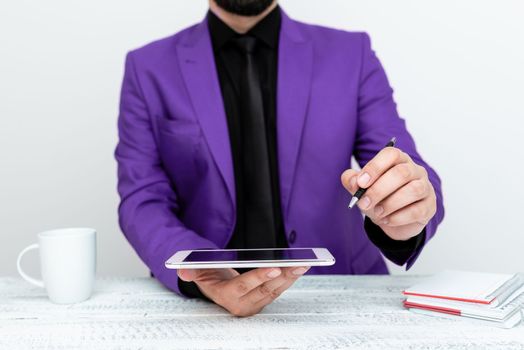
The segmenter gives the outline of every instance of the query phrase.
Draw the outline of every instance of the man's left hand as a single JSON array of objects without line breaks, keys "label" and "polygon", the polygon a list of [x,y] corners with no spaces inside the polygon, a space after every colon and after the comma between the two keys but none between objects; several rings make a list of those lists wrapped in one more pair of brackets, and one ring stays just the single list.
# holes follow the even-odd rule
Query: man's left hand
[{"label": "man's left hand", "polygon": [[382,150],[359,171],[348,169],[342,174],[341,179],[343,186],[353,195],[360,187],[368,189],[357,203],[362,212],[367,216],[390,237],[395,240],[407,240],[421,232],[436,212],[436,195],[425,168],[416,164],[408,155],[397,148],[387,147]]}]

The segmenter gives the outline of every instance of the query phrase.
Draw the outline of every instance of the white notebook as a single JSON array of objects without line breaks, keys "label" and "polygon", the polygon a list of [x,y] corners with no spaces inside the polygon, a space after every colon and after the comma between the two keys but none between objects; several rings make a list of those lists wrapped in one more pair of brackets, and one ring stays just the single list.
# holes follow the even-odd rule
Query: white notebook
[{"label": "white notebook", "polygon": [[489,305],[495,307],[503,303],[506,298],[519,288],[522,283],[518,274],[506,274],[486,273],[459,271],[444,271],[426,279],[420,283],[413,286],[405,290],[404,294],[410,296],[428,297]]}]

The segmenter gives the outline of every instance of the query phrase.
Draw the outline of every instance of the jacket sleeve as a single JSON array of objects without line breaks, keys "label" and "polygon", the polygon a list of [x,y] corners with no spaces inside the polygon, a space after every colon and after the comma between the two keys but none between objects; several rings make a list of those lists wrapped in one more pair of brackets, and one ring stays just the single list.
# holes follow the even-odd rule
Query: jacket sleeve
[{"label": "jacket sleeve", "polygon": [[425,228],[425,234],[424,241],[416,247],[406,262],[408,269],[412,266],[427,241],[433,237],[444,216],[443,198],[441,188],[441,182],[437,174],[423,159],[417,151],[413,138],[408,131],[404,120],[399,117],[393,97],[393,92],[383,68],[371,47],[369,36],[363,32],[361,39],[362,53],[360,72],[358,104],[358,124],[354,150],[354,155],[361,168],[378,153],[391,137],[395,136],[397,140],[396,147],[409,154],[413,161],[427,170],[430,181],[435,189],[437,200],[437,211]]},{"label": "jacket sleeve", "polygon": [[156,143],[148,110],[135,69],[133,54],[129,53],[126,59],[124,78],[122,84],[119,116],[118,121],[119,140],[115,153],[118,166],[118,191],[121,199],[118,211],[121,230],[142,260],[149,268],[157,279],[168,288],[180,294],[176,271],[165,268],[164,263],[176,251],[188,249],[217,248],[215,244],[187,228],[177,217],[180,209],[175,192],[163,167]]}]

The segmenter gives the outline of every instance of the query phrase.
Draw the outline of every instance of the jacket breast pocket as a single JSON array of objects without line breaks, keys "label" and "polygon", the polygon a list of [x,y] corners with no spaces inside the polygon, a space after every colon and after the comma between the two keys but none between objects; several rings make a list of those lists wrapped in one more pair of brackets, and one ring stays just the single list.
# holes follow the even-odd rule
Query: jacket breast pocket
[{"label": "jacket breast pocket", "polygon": [[191,120],[181,119],[176,119],[158,118],[158,127],[159,133],[170,135],[174,137],[182,136],[191,137],[201,137],[201,130],[200,125],[196,122]]},{"label": "jacket breast pocket", "polygon": [[194,184],[197,179],[206,171],[207,167],[206,156],[203,145],[204,144],[202,132],[200,126],[197,122],[185,120],[178,120],[158,118],[158,146],[160,155],[164,168],[178,191],[184,192],[187,187]]}]

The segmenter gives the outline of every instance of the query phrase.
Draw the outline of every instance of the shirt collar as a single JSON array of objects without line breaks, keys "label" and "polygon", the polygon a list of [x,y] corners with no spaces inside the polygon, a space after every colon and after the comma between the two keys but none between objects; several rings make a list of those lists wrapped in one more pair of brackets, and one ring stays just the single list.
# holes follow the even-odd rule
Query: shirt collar
[{"label": "shirt collar", "polygon": [[[277,48],[279,36],[281,20],[281,15],[279,6],[277,5],[273,10],[244,35],[250,35],[260,40],[273,49]],[[211,38],[214,49],[219,49],[231,39],[242,36],[229,27],[212,12],[208,10],[207,20]]]}]

